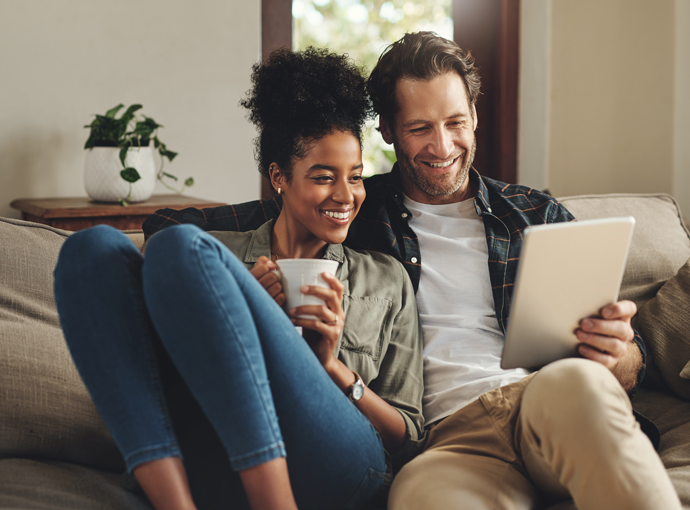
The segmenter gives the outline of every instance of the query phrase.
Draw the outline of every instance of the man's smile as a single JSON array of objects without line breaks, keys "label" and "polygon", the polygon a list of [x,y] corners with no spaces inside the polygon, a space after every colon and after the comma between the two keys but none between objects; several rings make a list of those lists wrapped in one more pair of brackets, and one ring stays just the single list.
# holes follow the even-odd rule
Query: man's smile
[{"label": "man's smile", "polygon": [[439,162],[420,161],[422,164],[430,168],[435,169],[446,169],[452,165],[458,160],[459,156],[454,157],[454,158]]},{"label": "man's smile", "polygon": [[434,163],[428,162],[422,162],[426,165],[432,168],[444,168],[449,166],[453,164],[457,159],[457,157],[443,162]]}]

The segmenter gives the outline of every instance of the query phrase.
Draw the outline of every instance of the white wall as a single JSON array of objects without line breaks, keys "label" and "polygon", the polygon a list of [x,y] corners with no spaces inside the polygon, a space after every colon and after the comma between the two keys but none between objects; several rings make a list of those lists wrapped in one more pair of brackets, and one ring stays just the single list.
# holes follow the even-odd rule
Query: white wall
[{"label": "white wall", "polygon": [[537,187],[547,187],[557,196],[585,193],[633,192],[672,192],[681,202],[686,216],[690,215],[690,41],[690,0],[523,0],[521,10],[520,107],[518,174],[520,182]]},{"label": "white wall", "polygon": [[[260,56],[260,0],[187,2],[121,0],[117,2],[82,0],[55,2],[51,0],[1,0],[0,13],[0,216],[19,217],[19,213],[8,206],[13,198],[83,196],[83,146],[89,131],[81,127],[91,121],[93,113],[102,113],[119,103],[143,103],[143,112],[165,126],[158,134],[170,149],[180,153],[168,170],[179,177],[193,176],[197,184],[185,194],[209,199],[235,202],[259,198],[259,180],[250,142],[256,133],[237,104],[249,86],[250,67]],[[165,188],[156,188],[157,194],[166,192]]]}]

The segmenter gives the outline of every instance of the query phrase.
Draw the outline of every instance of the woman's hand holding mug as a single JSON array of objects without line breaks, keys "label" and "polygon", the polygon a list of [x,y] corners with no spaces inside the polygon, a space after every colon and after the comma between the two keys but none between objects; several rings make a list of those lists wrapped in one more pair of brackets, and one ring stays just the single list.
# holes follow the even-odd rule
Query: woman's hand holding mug
[{"label": "woman's hand holding mug", "polygon": [[[345,315],[342,307],[342,302],[344,286],[331,272],[321,272],[321,277],[329,286],[329,288],[317,285],[303,285],[290,291],[294,303],[297,299],[296,295],[314,296],[320,304],[305,304],[288,309],[288,313],[294,325],[303,328],[303,336],[323,366],[327,369],[336,359],[333,355],[335,348],[344,326]],[[286,289],[281,279],[285,276],[280,274],[277,264],[263,255],[257,261],[251,273],[267,291],[278,305],[282,306],[287,300]],[[315,279],[319,273],[313,273],[312,277],[306,280]],[[284,259],[280,261],[285,264],[285,260],[293,261],[296,259]],[[293,276],[297,283],[301,279]],[[305,259],[298,259],[304,262],[309,262]],[[294,274],[301,275],[299,270]]]},{"label": "woman's hand holding mug", "polygon": [[[287,311],[294,324],[303,328],[303,336],[323,366],[328,371],[329,365],[337,361],[333,354],[343,329],[345,316],[342,306],[342,302],[344,286],[337,277],[326,271],[320,275],[329,284],[330,288],[312,285],[307,285],[300,287],[303,294],[314,296],[324,301],[324,305],[303,305]],[[311,315],[317,319],[298,318],[303,315]]]}]

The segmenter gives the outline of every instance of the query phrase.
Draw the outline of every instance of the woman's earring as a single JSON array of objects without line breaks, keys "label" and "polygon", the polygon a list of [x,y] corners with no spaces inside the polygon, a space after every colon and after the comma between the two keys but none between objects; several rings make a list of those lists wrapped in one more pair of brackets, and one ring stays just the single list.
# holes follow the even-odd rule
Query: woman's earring
[{"label": "woman's earring", "polygon": [[282,189],[280,186],[277,191],[278,195],[282,195]]}]

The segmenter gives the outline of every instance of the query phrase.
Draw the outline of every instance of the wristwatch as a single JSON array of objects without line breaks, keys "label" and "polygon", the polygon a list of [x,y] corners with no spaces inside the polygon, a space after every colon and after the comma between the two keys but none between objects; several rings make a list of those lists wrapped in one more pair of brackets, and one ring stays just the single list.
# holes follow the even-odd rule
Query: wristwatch
[{"label": "wristwatch", "polygon": [[348,393],[348,397],[350,401],[354,402],[360,400],[364,394],[364,390],[365,386],[361,378],[357,373],[353,371],[353,373],[355,376],[355,381],[349,388]]}]

